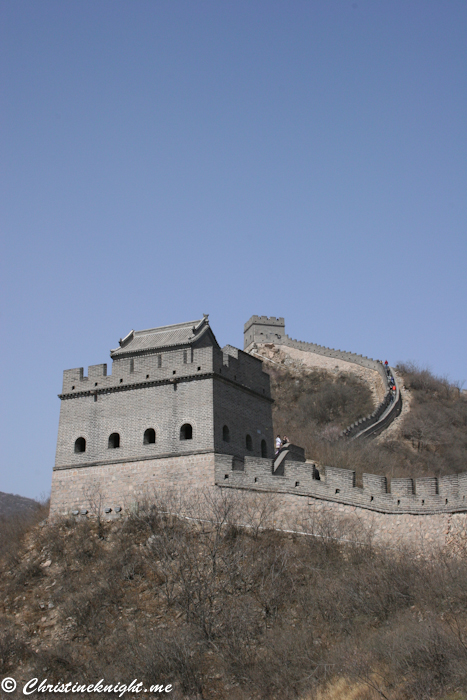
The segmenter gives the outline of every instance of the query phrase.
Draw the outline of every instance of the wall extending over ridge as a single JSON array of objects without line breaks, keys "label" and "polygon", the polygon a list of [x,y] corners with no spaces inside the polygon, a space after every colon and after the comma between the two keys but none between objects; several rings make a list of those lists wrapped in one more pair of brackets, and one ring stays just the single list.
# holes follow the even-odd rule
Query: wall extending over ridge
[{"label": "wall extending over ridge", "polygon": [[259,316],[252,316],[244,327],[244,349],[248,352],[252,344],[257,343],[261,344],[271,342],[275,344],[280,344],[329,357],[332,357],[364,366],[379,372],[386,385],[387,381],[385,370],[381,362],[355,353],[333,349],[313,343],[305,342],[290,338],[285,332],[285,322],[283,318]]},{"label": "wall extending over ridge", "polygon": [[342,432],[341,437],[356,438],[360,439],[378,435],[393,422],[396,417],[401,413],[402,407],[402,396],[392,368],[387,367],[387,371],[393,373],[394,378],[395,394],[389,388],[382,401],[372,413],[360,419],[349,426]]},{"label": "wall extending over ridge", "polygon": [[[378,435],[400,414],[402,406],[402,398],[395,378],[396,393],[395,397],[390,389],[387,370],[381,361],[350,352],[337,350],[316,344],[290,338],[285,332],[285,319],[281,318],[253,315],[244,326],[244,343],[245,351],[253,353],[256,345],[260,344],[271,343],[301,350],[359,365],[377,372],[380,376],[386,391],[384,398],[374,411],[346,428],[342,433],[342,437],[354,438],[365,438]],[[390,373],[394,376],[393,370],[389,368]]]}]

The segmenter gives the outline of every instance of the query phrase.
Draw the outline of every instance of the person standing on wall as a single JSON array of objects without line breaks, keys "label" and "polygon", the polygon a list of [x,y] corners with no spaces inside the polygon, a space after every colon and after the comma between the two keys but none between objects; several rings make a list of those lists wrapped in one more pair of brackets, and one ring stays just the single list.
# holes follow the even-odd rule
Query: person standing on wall
[{"label": "person standing on wall", "polygon": [[280,435],[277,435],[275,443],[276,450],[276,454],[278,453],[282,445],[282,441]]}]

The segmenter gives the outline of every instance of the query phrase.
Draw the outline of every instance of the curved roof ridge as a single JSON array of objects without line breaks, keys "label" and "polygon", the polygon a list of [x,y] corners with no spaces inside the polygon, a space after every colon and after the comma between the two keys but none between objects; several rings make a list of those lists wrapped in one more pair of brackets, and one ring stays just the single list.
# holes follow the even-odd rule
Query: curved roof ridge
[{"label": "curved roof ridge", "polygon": [[206,332],[210,328],[208,319],[208,315],[204,314],[202,318],[198,320],[164,326],[136,331],[132,331],[122,340],[120,340],[120,347],[111,350],[110,354],[111,358],[140,353],[158,349],[183,345],[189,345],[195,338],[197,339]]},{"label": "curved roof ridge", "polygon": [[190,321],[182,323],[174,324],[158,327],[136,331],[134,331],[135,335],[153,334],[181,328],[189,327],[191,328],[201,323],[204,319],[197,319],[199,320]]}]

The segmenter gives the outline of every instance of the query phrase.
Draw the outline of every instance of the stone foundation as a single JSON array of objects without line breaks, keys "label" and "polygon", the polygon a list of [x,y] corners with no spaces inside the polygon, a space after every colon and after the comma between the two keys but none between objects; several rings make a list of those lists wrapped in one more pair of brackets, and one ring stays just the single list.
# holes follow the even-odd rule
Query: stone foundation
[{"label": "stone foundation", "polygon": [[214,482],[215,460],[214,452],[184,456],[172,457],[77,468],[55,469],[53,473],[50,513],[52,517],[59,515],[67,515],[77,510],[86,510],[95,515],[98,509],[105,514],[105,508],[111,508],[110,514],[127,511],[135,503],[161,489],[177,488],[184,490],[212,486]]}]

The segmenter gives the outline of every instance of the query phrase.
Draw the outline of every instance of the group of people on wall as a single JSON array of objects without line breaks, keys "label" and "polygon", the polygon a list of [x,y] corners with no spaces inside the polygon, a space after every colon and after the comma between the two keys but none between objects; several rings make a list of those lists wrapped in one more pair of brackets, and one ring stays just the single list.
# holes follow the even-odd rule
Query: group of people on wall
[{"label": "group of people on wall", "polygon": [[394,376],[393,376],[387,360],[385,360],[384,365],[386,372],[388,380],[389,385],[390,397],[391,401],[393,400],[396,394],[396,388]]},{"label": "group of people on wall", "polygon": [[290,442],[287,436],[284,436],[282,439],[280,435],[277,435],[275,443],[275,454],[277,455],[282,448],[283,447]]}]

